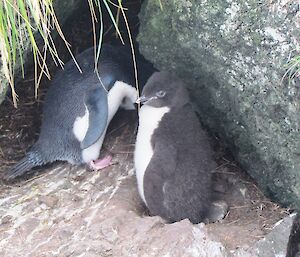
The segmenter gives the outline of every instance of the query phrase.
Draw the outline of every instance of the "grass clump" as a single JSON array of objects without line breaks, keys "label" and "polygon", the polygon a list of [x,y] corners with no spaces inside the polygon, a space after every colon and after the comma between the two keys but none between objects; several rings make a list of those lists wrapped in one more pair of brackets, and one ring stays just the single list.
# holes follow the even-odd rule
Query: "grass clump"
[{"label": "grass clump", "polygon": [[[63,63],[59,57],[51,34],[51,30],[55,29],[64,41],[71,54],[70,47],[63,34],[53,8],[53,0],[2,0],[0,4],[0,46],[1,56],[4,74],[10,84],[14,106],[17,106],[17,101],[18,97],[14,88],[14,69],[18,61],[20,64],[23,78],[24,76],[24,52],[27,46],[28,38],[33,55],[35,71],[34,82],[35,80],[35,94],[37,97],[38,91],[38,87],[43,74],[50,78],[50,74],[46,64],[46,60],[47,54],[50,54],[56,64],[63,65]],[[35,36],[37,31],[43,40],[43,48],[39,49]]]},{"label": "grass clump", "polygon": [[[81,71],[71,51],[70,46],[64,36],[54,10],[53,4],[53,0],[1,0],[0,5],[0,50],[3,70],[5,76],[10,84],[14,106],[17,107],[18,96],[14,87],[14,73],[17,62],[20,64],[22,75],[24,78],[24,52],[28,46],[28,40],[33,54],[35,73],[34,79],[35,89],[35,95],[37,98],[40,81],[44,74],[50,79],[50,74],[46,64],[46,57],[50,54],[55,64],[63,67],[63,62],[59,57],[51,33],[55,29],[59,35],[63,40],[78,68]],[[122,4],[122,0],[118,0],[117,4],[109,0],[87,0],[90,8],[94,34],[94,45],[99,45],[97,49],[95,46],[95,67],[99,60],[101,45],[103,37],[103,31],[102,8],[106,9],[121,41],[124,45],[123,39],[118,27],[119,14],[121,13],[126,23],[126,20],[125,9]],[[100,35],[98,39],[96,37],[96,21],[100,23]],[[42,47],[38,46],[35,34],[39,34],[42,40]],[[112,6],[118,8],[116,19],[112,11]],[[132,40],[130,40],[133,56],[135,56]],[[129,37],[131,38],[130,33],[130,29],[127,23]],[[99,12],[99,22],[96,15],[97,10]],[[136,71],[136,64],[134,64],[135,68]]]},{"label": "grass clump", "polygon": [[300,55],[296,55],[288,62],[287,67],[288,67],[286,73],[285,72],[284,77],[287,77],[289,81],[291,81],[296,77],[300,77]]}]

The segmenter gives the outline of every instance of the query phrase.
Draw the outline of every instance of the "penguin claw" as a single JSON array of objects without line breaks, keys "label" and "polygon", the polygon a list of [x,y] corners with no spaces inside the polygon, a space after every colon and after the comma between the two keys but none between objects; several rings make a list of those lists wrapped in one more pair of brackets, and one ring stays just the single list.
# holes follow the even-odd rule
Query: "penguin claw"
[{"label": "penguin claw", "polygon": [[105,168],[113,164],[112,161],[112,156],[110,155],[107,156],[102,159],[100,159],[93,161],[95,160],[90,161],[89,166],[90,169],[93,170],[100,170]]},{"label": "penguin claw", "polygon": [[217,200],[213,202],[212,202],[207,216],[206,223],[213,223],[219,221],[220,221],[225,218],[228,212],[229,207],[227,203],[223,200]]}]

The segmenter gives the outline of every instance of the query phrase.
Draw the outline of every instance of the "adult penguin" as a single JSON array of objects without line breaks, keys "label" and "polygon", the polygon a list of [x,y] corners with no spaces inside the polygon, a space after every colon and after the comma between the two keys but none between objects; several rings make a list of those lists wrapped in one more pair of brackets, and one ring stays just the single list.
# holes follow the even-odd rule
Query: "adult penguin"
[{"label": "adult penguin", "polygon": [[[94,73],[94,48],[89,48],[77,56],[76,59],[82,70],[81,74],[72,59],[64,66],[64,70],[57,72],[45,97],[40,135],[37,141],[26,154],[24,158],[18,162],[15,166],[4,175],[4,179],[10,180],[22,175],[35,167],[56,161],[67,161],[72,164],[87,164],[94,169],[100,169],[109,165],[112,157],[108,156],[101,160],[96,160],[99,156],[106,130],[110,121],[120,106],[122,106],[127,109],[134,108],[134,103],[137,96],[137,92],[134,86],[135,80],[131,54],[127,52],[128,49],[124,47],[117,47],[106,44],[102,44],[101,51],[98,67],[98,73]],[[137,62],[139,74],[139,83],[142,87],[153,72],[153,67],[141,58],[137,58]]]}]

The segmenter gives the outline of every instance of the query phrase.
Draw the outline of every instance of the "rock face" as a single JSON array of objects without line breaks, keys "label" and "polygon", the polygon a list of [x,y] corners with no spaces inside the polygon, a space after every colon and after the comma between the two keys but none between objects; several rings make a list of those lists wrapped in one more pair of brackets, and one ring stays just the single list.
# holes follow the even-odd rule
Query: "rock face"
[{"label": "rock face", "polygon": [[115,257],[166,256],[178,257],[187,256],[226,256],[224,248],[220,243],[214,241],[208,236],[204,225],[194,226],[186,220],[175,224],[165,225],[159,217],[143,217],[132,168],[126,164],[120,171],[120,166],[102,172],[88,173],[82,169],[71,169],[66,166],[53,170],[45,176],[21,187],[8,197],[3,197],[0,202],[0,212],[1,216],[0,227],[0,254],[7,257],[24,256],[37,257],[64,256],[111,256]]},{"label": "rock face", "polygon": [[[82,1],[78,0],[62,1],[64,0],[56,0],[58,1],[54,1],[54,6],[56,13],[57,17],[60,21],[60,25],[62,25],[73,12],[82,5]],[[0,60],[0,104],[1,104],[5,97],[9,84],[4,74],[2,67],[2,63]],[[31,53],[31,47],[29,43],[29,38],[24,37],[23,40],[23,44],[25,49],[23,58],[30,61],[28,62],[29,64],[33,61],[31,61],[32,57],[30,57]],[[18,79],[21,73],[21,68],[20,63],[21,62],[17,61],[15,67],[16,81],[18,81]],[[38,34],[35,35],[38,37]]]},{"label": "rock face", "polygon": [[162,10],[158,1],[145,1],[140,16],[141,22],[139,40],[141,52],[160,69],[176,72],[188,85],[199,108],[199,113],[203,123],[226,140],[235,156],[268,195],[282,204],[296,208],[300,206],[300,87],[300,78],[289,79],[283,78],[289,58],[300,52],[300,14],[298,1],[273,1],[264,2],[249,0],[226,0],[208,1],[180,0],[176,1],[162,1]]},{"label": "rock face", "polygon": [[257,242],[252,246],[247,249],[243,248],[236,251],[234,254],[235,257],[249,257],[253,256],[262,257],[269,256],[286,257],[286,251],[287,247],[282,247],[287,245],[288,241],[287,240],[290,233],[292,225],[296,215],[293,214],[279,221],[274,227],[272,231],[262,239]]},{"label": "rock face", "polygon": [[120,137],[112,137],[110,142],[115,145],[110,149],[115,152],[114,160],[116,164],[104,170],[95,172],[89,172],[83,167],[71,167],[65,164],[47,169],[47,173],[37,178],[4,189],[2,184],[0,195],[0,256],[13,257],[19,256],[26,257],[81,256],[89,257],[100,256],[121,257],[125,256],[136,257],[146,256],[158,257],[165,256],[180,257],[205,256],[209,257],[228,256],[223,245],[208,234],[205,224],[193,225],[187,220],[172,224],[165,224],[160,217],[149,217],[146,213],[138,193],[133,167],[132,150],[128,148],[128,139],[133,139],[131,130],[123,124],[123,128],[126,133]]}]

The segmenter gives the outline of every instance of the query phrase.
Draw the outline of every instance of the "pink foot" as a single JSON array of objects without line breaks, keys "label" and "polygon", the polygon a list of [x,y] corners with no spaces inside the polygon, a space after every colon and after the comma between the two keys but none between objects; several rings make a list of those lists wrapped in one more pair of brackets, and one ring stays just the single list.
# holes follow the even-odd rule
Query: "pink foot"
[{"label": "pink foot", "polygon": [[102,159],[98,159],[94,161],[90,161],[89,166],[92,170],[100,170],[111,165],[112,165],[112,157],[113,156],[109,155],[107,156]]}]

